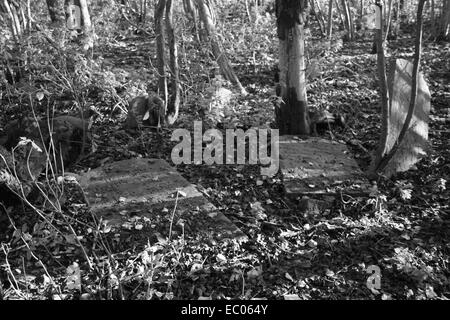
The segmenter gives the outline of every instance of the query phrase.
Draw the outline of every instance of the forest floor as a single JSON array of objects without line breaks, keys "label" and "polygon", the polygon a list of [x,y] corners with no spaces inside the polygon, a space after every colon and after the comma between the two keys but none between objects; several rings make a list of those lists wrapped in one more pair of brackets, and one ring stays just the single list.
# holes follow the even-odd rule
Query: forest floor
[{"label": "forest floor", "polygon": [[[10,236],[12,250],[5,261],[11,265],[22,266],[24,257],[34,263],[27,264],[26,272],[19,266],[16,276],[21,292],[12,290],[10,273],[3,266],[0,274],[7,297],[57,298],[58,285],[65,298],[184,299],[213,298],[249,299],[256,298],[279,299],[431,299],[450,298],[450,206],[450,193],[448,183],[450,179],[450,52],[449,45],[424,42],[423,71],[432,92],[429,154],[414,169],[378,183],[378,190],[367,197],[343,197],[335,201],[333,208],[322,213],[302,212],[297,202],[286,199],[280,177],[261,178],[258,165],[177,165],[177,170],[249,237],[248,242],[218,241],[187,233],[180,235],[179,227],[174,220],[178,236],[167,241],[169,225],[168,212],[161,212],[138,228],[123,228],[119,235],[101,225],[95,226],[81,195],[74,185],[64,208],[86,252],[72,239],[56,237],[49,241],[38,235],[31,212],[15,218],[16,227],[28,223],[30,236],[35,238],[33,249],[40,262],[30,255],[30,249],[14,239],[12,226],[7,226],[4,234]],[[315,79],[311,79],[308,89],[308,102],[311,107],[322,108],[345,115],[348,125],[333,132],[333,138],[347,143],[362,169],[366,170],[370,161],[370,153],[377,147],[381,122],[378,87],[376,77],[376,55],[370,54],[371,41],[346,42],[337,50],[324,52],[319,62],[320,71]],[[180,51],[184,95],[177,127],[192,130],[193,120],[204,120],[203,127],[235,128],[268,127],[273,125],[274,72],[276,44],[271,42],[252,49],[255,60],[245,60],[244,50],[226,46],[238,76],[250,94],[237,98],[233,113],[206,115],[200,102],[208,84],[211,64],[206,48],[197,49],[191,42],[181,42]],[[130,134],[122,129],[123,114],[116,117],[100,98],[94,102],[101,114],[92,128],[97,149],[70,171],[82,171],[105,163],[139,156],[164,159],[171,163],[170,154],[175,142],[170,141],[171,131],[167,128],[160,131],[145,130]],[[114,40],[100,48],[105,64],[120,82],[143,88],[152,76],[146,68],[148,53],[154,51],[154,38],[135,35]],[[412,59],[413,38],[389,42],[389,54]],[[381,273],[381,289],[369,289],[367,267],[378,266]],[[73,282],[74,271],[81,268],[81,293]]]}]

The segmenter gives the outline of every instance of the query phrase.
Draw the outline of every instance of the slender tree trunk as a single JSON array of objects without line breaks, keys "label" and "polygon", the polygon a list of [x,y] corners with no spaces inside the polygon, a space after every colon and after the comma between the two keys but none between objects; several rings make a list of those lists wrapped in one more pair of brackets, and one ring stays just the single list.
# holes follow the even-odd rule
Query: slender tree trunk
[{"label": "slender tree trunk", "polygon": [[330,39],[331,41],[332,35],[332,31],[333,23],[332,25],[333,19],[333,0],[329,0],[328,15],[328,26],[327,33],[328,39]]},{"label": "slender tree trunk", "polygon": [[27,0],[27,8],[26,6],[27,12],[27,19],[26,17],[27,25],[27,29],[30,30],[31,30],[32,17],[31,14],[31,0]]},{"label": "slender tree trunk", "polygon": [[249,20],[250,23],[252,23],[252,18],[248,2],[248,0],[245,0],[244,2],[247,16]]},{"label": "slender tree trunk", "polygon": [[166,7],[166,27],[168,35],[169,51],[170,62],[171,82],[169,100],[165,114],[168,124],[172,124],[176,121],[179,112],[180,98],[179,70],[178,60],[178,56],[177,43],[175,34],[173,26],[173,0],[167,0]]},{"label": "slender tree trunk", "polygon": [[[180,96],[179,70],[178,59],[178,51],[176,37],[173,25],[173,0],[159,0],[156,6],[154,15],[157,50],[158,89],[158,95],[164,102],[164,119],[169,124],[173,124],[176,120],[179,114]],[[166,61],[166,35],[168,40],[169,62],[169,70],[167,70]],[[170,78],[170,86],[167,84]],[[164,22],[164,12],[165,14],[165,25]]]},{"label": "slender tree trunk", "polygon": [[359,18],[361,19],[359,19],[361,22],[364,15],[364,0],[360,0],[360,5]]},{"label": "slender tree trunk", "polygon": [[157,59],[158,81],[158,94],[166,104],[164,109],[166,113],[168,100],[167,77],[166,72],[165,45],[165,39],[164,20],[163,22],[164,14],[164,10],[166,6],[166,0],[158,0],[155,10],[154,15],[157,50]]},{"label": "slender tree trunk", "polygon": [[326,25],[325,20],[322,8],[320,2],[317,0],[312,0],[315,1],[318,15],[321,22],[323,26],[323,27],[325,31]]},{"label": "slender tree trunk", "polygon": [[392,0],[389,0],[388,5],[388,10],[387,17],[388,17],[386,25],[386,30],[384,40],[385,41],[387,40],[390,30],[391,21],[392,15]]},{"label": "slender tree trunk", "polygon": [[317,7],[316,6],[315,0],[310,0],[311,9],[313,14],[316,19],[317,23],[318,23],[321,34],[323,37],[325,34],[325,25],[322,21],[319,16],[319,12]]},{"label": "slender tree trunk", "polygon": [[375,42],[377,46],[377,66],[379,82],[381,94],[382,122],[381,135],[379,147],[376,156],[377,158],[375,162],[375,165],[379,163],[384,156],[384,148],[386,144],[387,138],[389,134],[389,112],[390,108],[389,101],[389,93],[387,85],[387,80],[385,62],[383,34],[383,24],[384,26],[383,11],[382,4],[380,0],[376,0],[376,11],[377,9],[376,18],[376,27]]},{"label": "slender tree trunk", "polygon": [[346,28],[344,19],[341,8],[340,8],[339,4],[339,0],[335,0],[336,8],[337,9],[339,18],[344,29]]},{"label": "slender tree trunk", "polygon": [[183,0],[183,7],[186,14],[190,20],[193,26],[192,28],[195,38],[199,43],[201,41],[200,40],[198,28],[198,24],[197,9],[194,4],[192,0]]},{"label": "slender tree trunk", "polygon": [[222,48],[218,38],[217,37],[215,26],[213,21],[211,5],[206,3],[205,0],[197,0],[197,5],[206,33],[210,40],[212,46],[212,50],[215,57],[223,75],[225,79],[229,81],[239,89],[242,94],[246,94],[246,91],[235,74],[227,57]]},{"label": "slender tree trunk", "polygon": [[79,0],[80,4],[81,13],[82,19],[82,29],[84,34],[83,47],[84,51],[88,51],[88,50],[93,48],[94,44],[94,32],[92,24],[88,7],[87,0]]},{"label": "slender tree trunk", "polygon": [[18,42],[25,31],[29,29],[30,19],[25,14],[24,3],[22,2],[7,0],[0,0],[0,9],[7,14],[9,22],[11,32],[15,41]]},{"label": "slender tree trunk", "polygon": [[9,2],[6,0],[2,0],[1,5],[2,11],[6,12],[9,18],[10,29],[14,39],[15,39],[16,42],[18,42],[20,36],[19,31],[16,26],[16,18],[15,18],[10,6]]},{"label": "slender tree trunk", "polygon": [[347,30],[348,36],[348,40],[353,40],[353,35],[351,13],[349,9],[349,7],[347,3],[347,0],[341,0],[342,10],[344,15],[345,21],[345,29]]},{"label": "slender tree trunk", "polygon": [[434,36],[432,37],[436,37],[436,30],[435,13],[435,4],[434,0],[431,0],[430,5],[430,9],[431,27],[431,34]]}]

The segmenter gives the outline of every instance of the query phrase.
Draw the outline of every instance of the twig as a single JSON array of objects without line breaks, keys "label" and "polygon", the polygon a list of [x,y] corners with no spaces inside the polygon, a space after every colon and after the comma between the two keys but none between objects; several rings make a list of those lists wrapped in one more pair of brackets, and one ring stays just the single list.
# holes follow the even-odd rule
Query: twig
[{"label": "twig", "polygon": [[170,243],[172,232],[173,223],[175,212],[177,207],[179,192],[177,189],[175,205],[173,210],[172,213],[170,222],[170,226],[168,240]]}]

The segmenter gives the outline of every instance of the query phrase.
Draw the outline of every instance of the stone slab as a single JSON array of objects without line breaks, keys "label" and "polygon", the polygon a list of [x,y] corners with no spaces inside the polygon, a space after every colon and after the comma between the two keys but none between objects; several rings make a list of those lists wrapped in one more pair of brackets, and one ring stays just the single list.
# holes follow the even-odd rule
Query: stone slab
[{"label": "stone slab", "polygon": [[107,220],[110,225],[120,225],[126,221],[130,215],[147,217],[151,219],[155,212],[167,214],[168,225],[173,211],[176,205],[176,216],[178,220],[188,221],[191,232],[204,232],[209,233],[216,239],[228,238],[242,240],[246,239],[245,234],[239,229],[211,203],[191,184],[185,179],[171,166],[166,161],[159,159],[153,159],[136,158],[110,163],[83,174],[80,179],[80,183],[90,207],[93,212]]},{"label": "stone slab", "polygon": [[279,145],[280,155],[280,167],[287,196],[336,195],[340,193],[357,195],[358,194],[366,194],[370,184],[356,162],[350,154],[349,150],[345,144],[316,137],[311,137],[305,140],[302,140],[294,136],[281,136]]},{"label": "stone slab", "polygon": [[[395,172],[402,172],[408,170],[417,162],[426,155],[429,147],[428,140],[428,130],[429,116],[431,104],[431,95],[423,74],[419,71],[417,87],[417,93],[414,114],[404,139],[400,145],[398,150],[383,171],[383,174],[388,177],[392,176]],[[407,115],[410,105],[412,86],[413,63],[404,59],[394,59],[390,64],[390,71],[388,76],[389,84],[390,104],[388,124],[389,128],[383,152],[386,153],[392,149],[401,131]]]}]

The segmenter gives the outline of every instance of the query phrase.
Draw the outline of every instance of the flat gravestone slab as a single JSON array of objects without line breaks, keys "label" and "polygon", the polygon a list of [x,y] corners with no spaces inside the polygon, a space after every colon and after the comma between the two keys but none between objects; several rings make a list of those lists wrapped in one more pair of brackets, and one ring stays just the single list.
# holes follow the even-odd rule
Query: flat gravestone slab
[{"label": "flat gravestone slab", "polygon": [[320,138],[309,138],[306,140],[301,140],[294,136],[281,136],[279,145],[280,155],[280,166],[283,178],[284,185],[288,196],[335,195],[341,192],[347,194],[366,194],[369,186],[369,183],[353,158],[345,144]]},{"label": "flat gravestone slab", "polygon": [[[126,222],[130,215],[151,218],[155,212],[167,214],[167,223],[169,224],[174,208],[178,220],[187,221],[191,232],[204,232],[217,239],[228,238],[242,240],[246,238],[245,234],[240,230],[213,205],[205,199],[201,193],[164,160],[154,159],[135,158],[107,164],[83,174],[80,179],[80,183],[92,212],[100,216],[110,224],[119,226]],[[174,226],[178,221],[173,221]]]}]

